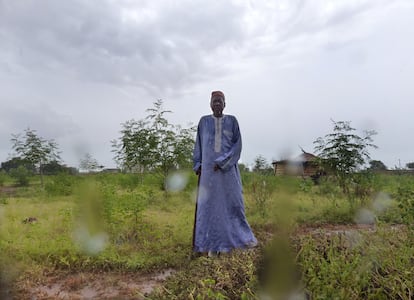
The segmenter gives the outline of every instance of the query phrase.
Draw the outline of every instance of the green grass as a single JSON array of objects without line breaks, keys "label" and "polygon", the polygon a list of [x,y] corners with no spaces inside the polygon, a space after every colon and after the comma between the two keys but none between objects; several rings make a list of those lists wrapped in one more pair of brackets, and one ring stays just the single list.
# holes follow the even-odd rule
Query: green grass
[{"label": "green grass", "polygon": [[354,232],[354,238],[349,235],[337,235],[330,237],[305,237],[300,241],[298,262],[303,271],[305,284],[313,299],[411,299],[414,291],[414,284],[412,280],[414,269],[412,258],[414,251],[412,247],[412,239],[408,238],[407,233],[404,229],[396,230],[387,226],[378,228],[375,234],[363,232],[359,233]]},{"label": "green grass", "polygon": [[[409,176],[376,176],[371,179],[372,191],[369,197],[349,199],[331,181],[315,186],[299,178],[266,176],[246,173],[243,177],[246,216],[260,242],[258,249],[250,251],[237,251],[217,259],[201,258],[190,260],[196,179],[192,175],[183,191],[165,192],[159,178],[151,175],[142,176],[123,174],[99,174],[91,176],[75,176],[63,175],[46,177],[44,189],[34,181],[27,187],[18,187],[14,193],[0,196],[0,267],[8,273],[7,277],[17,282],[45,270],[69,270],[74,272],[111,270],[125,272],[146,271],[171,267],[177,270],[176,274],[168,279],[163,290],[154,292],[151,299],[258,299],[260,293],[275,293],[279,295],[296,289],[317,299],[410,299],[414,290],[411,282],[414,268],[412,244],[414,236],[411,227],[390,227],[394,224],[410,222],[409,212],[414,211],[413,187],[414,178]],[[360,208],[372,213],[377,223],[377,231],[355,234],[358,243],[349,243],[348,235],[318,234],[297,234],[296,228],[306,226],[314,227],[337,224],[353,224]],[[277,282],[283,282],[280,270],[293,276],[276,290],[267,288],[274,277]],[[37,221],[32,223],[23,222],[30,217],[35,217]]]}]

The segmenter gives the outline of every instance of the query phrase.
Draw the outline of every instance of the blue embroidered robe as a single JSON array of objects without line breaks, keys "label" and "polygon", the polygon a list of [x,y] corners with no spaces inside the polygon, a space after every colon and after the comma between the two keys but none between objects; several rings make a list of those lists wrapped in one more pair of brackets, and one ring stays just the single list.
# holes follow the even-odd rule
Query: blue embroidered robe
[{"label": "blue embroidered robe", "polygon": [[[238,166],[242,145],[241,137],[237,119],[230,115],[224,115],[219,118],[210,115],[200,118],[193,156],[194,171],[198,170],[201,165],[201,173],[197,201],[197,209],[194,251],[199,252],[217,251],[227,252],[235,248],[245,248],[255,246],[257,242],[245,217],[241,180]],[[219,166],[220,170],[214,171],[214,164]]]}]

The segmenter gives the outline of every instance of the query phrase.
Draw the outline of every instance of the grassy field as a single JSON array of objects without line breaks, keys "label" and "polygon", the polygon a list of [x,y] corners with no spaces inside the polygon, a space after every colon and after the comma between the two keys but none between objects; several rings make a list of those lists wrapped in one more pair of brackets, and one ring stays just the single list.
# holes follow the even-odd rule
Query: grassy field
[{"label": "grassy field", "polygon": [[[77,299],[94,297],[79,293],[80,288],[86,289],[95,280],[104,282],[98,299],[288,299],[287,295],[306,299],[412,299],[414,295],[414,262],[413,258],[414,176],[370,175],[366,183],[355,186],[353,195],[345,196],[334,183],[325,181],[316,186],[310,181],[297,178],[266,176],[250,173],[243,174],[246,215],[260,244],[253,250],[233,252],[213,259],[205,257],[192,257],[191,248],[196,182],[195,175],[180,172],[171,178],[170,190],[165,190],[159,178],[150,174],[143,177],[132,174],[99,174],[84,176],[57,175],[47,177],[43,188],[34,177],[28,187],[15,187],[9,178],[3,179],[0,194],[0,297],[22,299],[26,298],[51,299],[50,289],[56,288],[56,298],[70,297],[69,291],[77,292]],[[146,291],[137,281],[152,282],[151,275],[167,273],[172,276],[163,278]],[[53,285],[58,278],[66,279],[65,284]],[[116,288],[117,294],[104,289],[109,286]],[[49,286],[49,295],[42,287]]]}]

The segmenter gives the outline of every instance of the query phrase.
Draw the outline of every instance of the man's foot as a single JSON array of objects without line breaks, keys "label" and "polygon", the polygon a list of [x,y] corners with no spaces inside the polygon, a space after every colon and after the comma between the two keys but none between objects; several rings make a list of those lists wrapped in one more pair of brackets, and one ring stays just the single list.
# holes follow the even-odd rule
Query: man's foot
[{"label": "man's foot", "polygon": [[209,251],[208,253],[208,257],[218,257],[220,254],[220,252],[218,251]]}]

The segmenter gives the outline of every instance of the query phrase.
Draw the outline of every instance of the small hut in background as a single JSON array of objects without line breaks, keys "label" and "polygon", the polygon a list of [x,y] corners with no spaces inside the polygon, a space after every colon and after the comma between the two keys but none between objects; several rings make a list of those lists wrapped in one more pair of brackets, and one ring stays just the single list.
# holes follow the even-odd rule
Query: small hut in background
[{"label": "small hut in background", "polygon": [[320,172],[320,167],[318,163],[318,157],[312,154],[307,152],[302,149],[302,154],[292,159],[286,159],[278,161],[272,161],[275,176],[284,175],[289,175],[307,177],[312,177],[317,176]]}]

